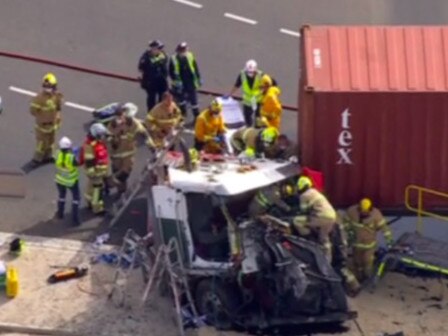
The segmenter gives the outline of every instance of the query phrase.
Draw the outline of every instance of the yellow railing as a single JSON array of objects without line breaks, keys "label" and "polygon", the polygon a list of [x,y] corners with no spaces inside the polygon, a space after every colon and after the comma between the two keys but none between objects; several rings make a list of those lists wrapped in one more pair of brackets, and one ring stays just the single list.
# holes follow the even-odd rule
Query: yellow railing
[{"label": "yellow railing", "polygon": [[[420,234],[422,231],[422,216],[426,216],[438,219],[445,221],[448,221],[448,216],[443,216],[438,214],[434,212],[428,211],[424,209],[423,198],[424,200],[424,194],[427,194],[437,196],[448,201],[448,193],[445,193],[415,185],[408,185],[405,190],[405,205],[407,209],[417,214],[417,230]],[[417,191],[417,207],[411,205],[410,195],[412,191]]]}]

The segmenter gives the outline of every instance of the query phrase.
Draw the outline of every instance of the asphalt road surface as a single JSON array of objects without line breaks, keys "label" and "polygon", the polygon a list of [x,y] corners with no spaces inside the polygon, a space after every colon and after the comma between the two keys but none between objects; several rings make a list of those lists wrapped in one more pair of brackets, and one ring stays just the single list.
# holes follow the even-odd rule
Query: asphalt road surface
[{"label": "asphalt road surface", "polygon": [[[136,63],[148,40],[159,38],[166,44],[167,51],[171,53],[179,41],[187,41],[197,56],[204,79],[204,88],[227,93],[247,59],[253,58],[257,60],[261,69],[273,75],[282,87],[284,104],[297,105],[299,27],[303,24],[445,24],[448,17],[448,2],[441,0],[280,0],[197,0],[193,1],[181,0],[76,0],[1,0],[0,5],[0,50],[32,55],[128,75],[137,75]],[[38,90],[42,75],[49,71],[55,72],[59,79],[61,89],[71,106],[64,106],[63,126],[59,135],[68,135],[78,143],[84,138],[83,125],[90,120],[88,109],[114,101],[132,101],[143,107],[145,98],[137,84],[83,74],[68,70],[7,59],[0,59],[0,93],[5,103],[5,112],[0,118],[0,168],[18,169],[31,158],[34,146],[33,121],[28,112],[29,94]],[[27,197],[21,200],[0,199],[0,231],[91,240],[93,236],[106,230],[107,225],[98,219],[85,217],[86,221],[82,227],[74,230],[65,223],[52,220],[56,196],[52,166],[46,166],[26,175]],[[145,226],[144,199],[139,199],[119,226],[119,234],[130,225],[142,232]],[[296,113],[287,112],[284,116],[283,131],[294,138],[297,133]],[[139,151],[137,168],[141,167],[145,159],[145,149]],[[201,97],[202,106],[211,98]]]}]

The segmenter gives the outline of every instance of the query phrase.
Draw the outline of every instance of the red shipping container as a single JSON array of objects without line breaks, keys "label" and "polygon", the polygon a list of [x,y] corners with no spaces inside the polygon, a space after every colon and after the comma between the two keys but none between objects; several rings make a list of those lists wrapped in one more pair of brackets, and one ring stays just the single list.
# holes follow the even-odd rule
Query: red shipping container
[{"label": "red shipping container", "polygon": [[[404,203],[404,190],[407,185],[413,184],[448,192],[448,27],[436,26],[387,26],[359,26],[355,27],[337,26],[304,26],[301,30],[301,73],[299,89],[299,140],[302,156],[302,164],[322,171],[326,179],[326,192],[336,206],[347,206],[366,196],[371,197],[378,206],[385,208],[402,208]],[[433,199],[425,203],[425,207],[448,205],[439,200]]]}]

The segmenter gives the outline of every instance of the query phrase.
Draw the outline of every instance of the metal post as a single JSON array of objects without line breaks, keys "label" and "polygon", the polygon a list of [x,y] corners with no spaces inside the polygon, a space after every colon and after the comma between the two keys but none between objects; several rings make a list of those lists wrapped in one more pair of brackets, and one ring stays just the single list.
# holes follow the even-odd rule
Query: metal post
[{"label": "metal post", "polygon": [[417,217],[418,215],[417,224],[417,232],[421,234],[422,232],[422,216],[421,218],[422,210],[422,191],[420,188],[418,191],[418,206]]}]

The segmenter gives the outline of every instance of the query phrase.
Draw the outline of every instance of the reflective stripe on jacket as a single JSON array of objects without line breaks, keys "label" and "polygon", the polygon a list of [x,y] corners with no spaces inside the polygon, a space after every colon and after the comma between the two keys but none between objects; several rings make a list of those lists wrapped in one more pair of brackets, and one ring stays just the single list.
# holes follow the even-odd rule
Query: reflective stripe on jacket
[{"label": "reflective stripe on jacket", "polygon": [[248,106],[252,106],[253,101],[257,102],[255,103],[260,103],[262,98],[262,93],[260,87],[262,74],[259,70],[255,76],[255,77],[252,88],[249,85],[247,74],[246,75],[245,71],[242,71],[240,77],[241,75],[242,91],[243,95],[242,100],[244,105]]},{"label": "reflective stripe on jacket", "polygon": [[71,187],[76,184],[79,179],[79,171],[75,164],[75,155],[71,152],[67,152],[59,151],[56,158],[56,174],[55,181],[59,184],[70,188]]},{"label": "reflective stripe on jacket", "polygon": [[[195,61],[195,57],[194,57],[193,53],[187,51],[186,56],[189,67],[190,70],[193,76],[193,80],[194,82],[195,88],[199,88],[199,79],[194,65]],[[179,83],[180,82],[181,84],[180,71],[180,66],[179,61],[177,57],[177,55],[173,55],[172,54],[171,59],[173,65],[174,71],[176,78],[175,82]]]}]

